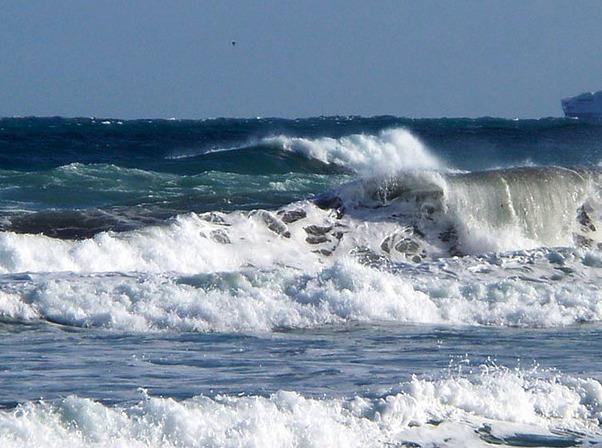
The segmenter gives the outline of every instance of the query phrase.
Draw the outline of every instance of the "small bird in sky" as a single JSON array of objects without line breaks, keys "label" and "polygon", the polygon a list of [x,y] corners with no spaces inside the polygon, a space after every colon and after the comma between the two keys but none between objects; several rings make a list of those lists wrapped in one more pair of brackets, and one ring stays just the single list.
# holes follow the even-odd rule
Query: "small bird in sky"
[{"label": "small bird in sky", "polygon": [[236,46],[236,41],[231,41],[231,44],[233,47]]}]

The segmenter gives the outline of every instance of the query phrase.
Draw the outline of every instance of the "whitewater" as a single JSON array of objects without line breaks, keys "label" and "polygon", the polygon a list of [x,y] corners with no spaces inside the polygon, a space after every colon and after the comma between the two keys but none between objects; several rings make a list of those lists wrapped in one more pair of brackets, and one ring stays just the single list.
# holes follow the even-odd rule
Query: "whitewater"
[{"label": "whitewater", "polygon": [[265,119],[196,121],[61,119],[0,119],[0,347],[0,446],[439,446],[602,446],[602,348],[602,167],[602,128],[567,120],[410,120],[391,117],[326,117],[302,120]]}]

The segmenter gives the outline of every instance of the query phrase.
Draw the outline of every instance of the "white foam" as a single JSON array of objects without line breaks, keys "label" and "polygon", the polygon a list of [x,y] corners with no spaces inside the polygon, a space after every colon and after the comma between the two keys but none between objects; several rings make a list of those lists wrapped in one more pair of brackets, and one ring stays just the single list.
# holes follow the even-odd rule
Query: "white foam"
[{"label": "white foam", "polygon": [[[131,271],[163,272],[167,271],[190,272],[201,272],[236,269],[244,265],[267,266],[280,263],[298,266],[311,266],[318,257],[308,250],[301,236],[297,238],[285,238],[269,230],[261,219],[262,213],[250,216],[244,213],[231,213],[228,218],[228,224],[223,226],[210,223],[195,214],[177,216],[170,225],[151,226],[138,230],[120,233],[102,232],[89,239],[77,241],[65,241],[40,235],[20,234],[12,232],[0,232],[0,272],[56,272],[60,271],[83,272]],[[211,233],[218,230],[227,231],[233,244],[220,244],[211,238]]]},{"label": "white foam", "polygon": [[348,399],[330,398],[317,399],[305,397],[297,393],[281,391],[267,397],[253,396],[236,397],[219,395],[213,398],[199,396],[183,401],[144,395],[140,402],[131,406],[108,407],[88,399],[73,396],[51,403],[25,403],[14,410],[0,412],[0,444],[7,448],[48,446],[99,447],[382,447],[415,443],[424,446],[492,446],[487,443],[493,436],[499,441],[512,437],[521,441],[565,441],[582,444],[600,441],[599,423],[602,418],[602,386],[596,380],[483,366],[480,373],[435,380],[414,379],[399,386],[398,390],[380,398],[356,397]]},{"label": "white foam", "polygon": [[[602,320],[602,295],[599,268],[587,257],[571,251],[565,254],[542,252],[484,259],[468,257],[464,259],[422,264],[414,268],[408,266],[390,272],[374,269],[347,258],[314,273],[305,273],[295,268],[283,267],[267,270],[250,269],[237,272],[180,276],[171,274],[155,275],[94,274],[86,275],[62,274],[32,274],[23,278],[9,276],[0,283],[0,317],[28,321],[40,319],[81,327],[97,327],[129,332],[144,332],[161,330],[211,332],[267,332],[282,328],[315,328],[330,324],[357,322],[377,324],[383,322],[437,324],[542,327],[558,326]],[[565,275],[557,270],[558,265],[575,274]]]}]

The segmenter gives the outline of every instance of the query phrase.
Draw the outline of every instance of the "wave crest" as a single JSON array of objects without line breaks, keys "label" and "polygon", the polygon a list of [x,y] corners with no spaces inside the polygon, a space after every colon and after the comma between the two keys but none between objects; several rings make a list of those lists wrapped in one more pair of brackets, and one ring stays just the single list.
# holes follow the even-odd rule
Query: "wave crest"
[{"label": "wave crest", "polygon": [[296,137],[277,136],[263,139],[263,143],[272,145],[276,144],[287,150],[296,152],[328,164],[335,164],[343,166],[363,175],[373,175],[389,173],[405,169],[439,169],[443,167],[442,163],[433,155],[419,139],[406,129],[400,128],[381,131],[377,135],[357,134],[347,136],[336,139],[327,137],[312,139]]}]

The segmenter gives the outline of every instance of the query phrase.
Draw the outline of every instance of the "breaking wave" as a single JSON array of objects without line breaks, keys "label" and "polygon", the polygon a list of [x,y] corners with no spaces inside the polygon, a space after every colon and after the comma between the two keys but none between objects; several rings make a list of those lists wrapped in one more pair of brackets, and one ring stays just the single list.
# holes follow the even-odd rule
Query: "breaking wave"
[{"label": "breaking wave", "polygon": [[600,204],[599,171],[591,169],[535,168],[513,169],[461,174],[426,171],[404,172],[391,176],[363,179],[345,185],[312,201],[294,203],[275,211],[262,210],[179,215],[166,225],[156,225],[126,232],[101,232],[93,237],[77,241],[61,240],[45,236],[7,232],[0,232],[0,273],[39,272],[173,271],[190,273],[235,270],[246,266],[265,267],[284,265],[312,271],[359,251],[385,260],[418,262],[444,257],[547,247],[577,247],[596,249],[600,241],[600,222],[602,211]]},{"label": "breaking wave", "polygon": [[353,134],[337,138],[327,137],[309,138],[280,135],[252,139],[243,144],[200,151],[184,152],[169,157],[173,159],[182,159],[210,155],[222,154],[234,151],[248,150],[256,152],[264,152],[269,148],[300,155],[307,159],[319,161],[327,165],[335,165],[345,168],[361,175],[371,175],[384,174],[404,169],[443,169],[444,165],[418,138],[409,131],[403,128],[392,128],[383,130],[374,135],[368,134]]},{"label": "breaking wave", "polygon": [[296,152],[310,158],[319,160],[324,163],[341,165],[362,175],[376,175],[389,173],[405,169],[442,169],[443,165],[425,146],[416,136],[403,128],[383,130],[376,135],[356,134],[337,139],[326,137],[315,139],[295,137],[279,136],[264,138],[261,143],[269,145],[276,145],[284,150]]},{"label": "breaking wave", "polygon": [[344,186],[330,196],[330,203],[336,203],[333,198],[340,198],[338,205],[353,214],[358,214],[370,222],[395,219],[413,227],[423,234],[431,233],[430,241],[437,241],[436,235],[445,235],[445,239],[453,245],[452,251],[461,254],[534,248],[582,245],[593,246],[599,239],[599,222],[602,215],[601,171],[593,168],[523,167],[517,168],[464,173],[443,173],[434,171],[404,172],[389,176],[361,180]]}]

